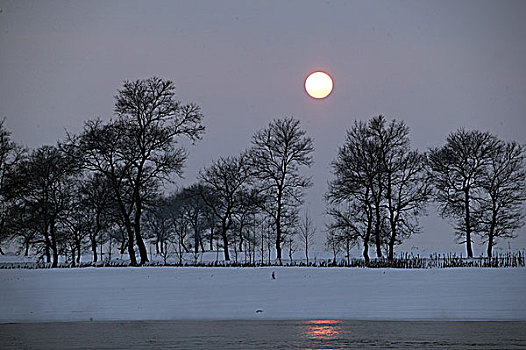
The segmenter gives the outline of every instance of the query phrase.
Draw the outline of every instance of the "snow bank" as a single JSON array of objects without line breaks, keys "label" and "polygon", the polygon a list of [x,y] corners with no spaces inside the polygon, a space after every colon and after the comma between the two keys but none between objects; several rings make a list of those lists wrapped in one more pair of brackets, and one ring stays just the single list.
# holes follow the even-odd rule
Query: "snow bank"
[{"label": "snow bank", "polygon": [[[441,269],[419,270],[325,268],[144,268],[99,268],[32,270],[0,270],[0,322],[43,321],[203,319],[306,319],[397,320],[526,320],[526,269]],[[276,280],[271,279],[272,271],[276,276]]]}]

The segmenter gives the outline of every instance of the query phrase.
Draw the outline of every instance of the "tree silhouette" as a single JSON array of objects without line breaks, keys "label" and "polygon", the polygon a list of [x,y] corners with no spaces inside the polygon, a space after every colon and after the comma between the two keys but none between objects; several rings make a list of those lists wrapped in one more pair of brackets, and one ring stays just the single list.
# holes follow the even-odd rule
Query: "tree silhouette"
[{"label": "tree silhouette", "polygon": [[472,234],[477,230],[479,211],[477,207],[480,193],[482,176],[491,162],[491,156],[498,144],[498,140],[488,132],[470,131],[459,129],[448,136],[445,145],[439,148],[432,148],[428,156],[432,182],[435,188],[435,199],[440,205],[441,216],[450,217],[455,220],[457,234],[461,243],[465,243],[468,257],[473,257],[472,240]]},{"label": "tree silhouette", "polygon": [[105,124],[99,120],[87,122],[82,133],[77,137],[70,137],[68,149],[83,157],[86,167],[105,175],[111,184],[128,236],[128,251],[132,266],[137,264],[133,247],[134,238],[138,246],[142,265],[149,260],[141,232],[141,218],[148,200],[155,198],[157,190],[162,183],[171,180],[170,175],[175,174],[181,175],[184,163],[187,157],[186,151],[177,144],[180,137],[185,137],[193,141],[200,140],[205,128],[201,123],[203,116],[198,105],[192,103],[183,105],[175,99],[175,84],[170,81],[155,77],[144,80],[125,81],[123,87],[115,97],[115,110],[116,118]]},{"label": "tree silhouette", "polygon": [[240,156],[220,158],[207,167],[201,170],[199,174],[199,180],[203,187],[201,192],[203,200],[210,208],[218,220],[220,226],[224,252],[224,257],[226,261],[230,261],[228,232],[233,226],[235,213],[239,212],[245,204],[239,193],[246,192],[251,180],[251,173],[249,165],[247,161],[247,155],[243,153]]},{"label": "tree silhouette", "polygon": [[492,258],[492,249],[496,243],[497,238],[514,238],[516,230],[524,225],[523,205],[526,198],[526,179],[525,148],[517,143],[500,141],[490,153],[490,160],[481,175],[479,182],[483,193],[479,199],[479,208],[480,214],[475,225],[477,233],[487,242],[487,256]]},{"label": "tree silhouette", "polygon": [[312,163],[313,142],[301,128],[300,121],[291,117],[272,121],[267,127],[255,133],[252,139],[251,158],[252,167],[255,175],[261,182],[262,191],[268,199],[268,203],[264,208],[272,218],[275,230],[275,245],[278,260],[281,264],[282,255],[281,246],[284,241],[284,221],[294,222],[295,208],[303,202],[303,191],[312,185],[310,178],[300,175],[301,166],[311,167]]}]

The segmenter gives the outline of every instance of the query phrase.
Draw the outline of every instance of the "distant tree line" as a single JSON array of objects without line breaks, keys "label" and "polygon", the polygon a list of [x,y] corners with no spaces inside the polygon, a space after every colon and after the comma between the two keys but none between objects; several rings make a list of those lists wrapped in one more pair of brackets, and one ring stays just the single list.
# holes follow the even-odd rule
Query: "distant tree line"
[{"label": "distant tree line", "polygon": [[453,221],[459,243],[465,244],[467,256],[473,258],[473,236],[478,235],[487,245],[486,255],[491,258],[493,248],[499,239],[514,239],[516,230],[524,225],[524,202],[526,198],[526,180],[525,147],[514,142],[505,142],[487,132],[458,130],[448,136],[445,145],[422,153],[410,148],[409,129],[403,121],[392,120],[388,122],[382,115],[373,118],[366,123],[358,121],[348,130],[344,145],[339,148],[338,155],[332,164],[334,178],[330,182],[327,194],[328,212],[332,219],[329,225],[327,244],[333,251],[345,247],[348,257],[350,247],[361,243],[365,262],[369,261],[369,247],[374,246],[380,259],[387,250],[387,259],[393,260],[395,247],[420,229],[418,218],[425,213],[426,205],[432,201],[438,204],[441,216]]},{"label": "distant tree line", "polygon": [[[205,132],[201,110],[197,104],[184,104],[175,98],[175,85],[169,80],[155,77],[143,80],[126,81],[115,97],[114,117],[108,121],[88,120],[79,134],[69,134],[55,145],[28,150],[12,142],[10,133],[0,121],[0,254],[4,243],[16,245],[24,255],[37,254],[56,267],[61,255],[73,266],[79,264],[83,253],[91,252],[93,261],[111,257],[112,252],[127,253],[132,267],[149,262],[148,243],[165,262],[173,255],[182,263],[185,255],[191,254],[196,262],[204,251],[222,251],[225,261],[237,260],[240,252],[252,263],[271,261],[272,255],[281,264],[286,253],[291,260],[294,251],[299,248],[305,251],[307,263],[316,230],[307,211],[300,215],[305,190],[312,185],[311,179],[302,173],[312,165],[313,142],[297,119],[291,117],[274,120],[254,134],[250,146],[237,155],[222,156],[201,170],[195,183],[166,194],[164,185],[175,182],[182,173],[188,153],[181,145],[182,139],[198,142]],[[336,254],[343,249],[350,261],[350,249],[358,244],[362,247],[364,261],[369,263],[369,248],[374,247],[377,257],[395,258],[395,247],[420,229],[418,218],[425,213],[427,204],[432,201],[438,204],[441,215],[452,220],[460,243],[466,243],[468,256],[473,257],[472,243],[474,234],[486,241],[488,257],[499,240],[512,238],[524,222],[523,206],[526,195],[525,148],[514,142],[505,142],[488,133],[460,129],[449,135],[444,146],[421,153],[410,146],[409,129],[404,122],[378,116],[366,122],[355,122],[347,132],[347,137],[332,165],[333,176],[326,195],[328,216],[332,219],[327,226],[327,246]]]}]

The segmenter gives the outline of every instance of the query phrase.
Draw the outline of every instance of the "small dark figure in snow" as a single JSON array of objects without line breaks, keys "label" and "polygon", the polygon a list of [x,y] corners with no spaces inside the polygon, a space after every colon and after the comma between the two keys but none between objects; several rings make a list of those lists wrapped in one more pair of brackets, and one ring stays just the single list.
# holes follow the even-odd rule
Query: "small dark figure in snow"
[{"label": "small dark figure in snow", "polygon": [[272,278],[273,280],[276,279],[274,270],[272,273]]}]

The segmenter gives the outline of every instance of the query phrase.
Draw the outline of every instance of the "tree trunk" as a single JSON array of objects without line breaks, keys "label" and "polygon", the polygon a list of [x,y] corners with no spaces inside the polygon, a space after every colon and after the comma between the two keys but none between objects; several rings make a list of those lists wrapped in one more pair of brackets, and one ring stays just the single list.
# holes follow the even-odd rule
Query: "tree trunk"
[{"label": "tree trunk", "polygon": [[[103,238],[101,234],[100,245],[100,260],[102,263],[103,259]],[[109,249],[108,251],[110,256],[108,260],[111,261],[111,252],[112,244],[112,240],[111,238],[107,241],[109,241]]]},{"label": "tree trunk", "polygon": [[[306,263],[308,267],[309,264],[308,247],[308,234],[306,234],[305,239],[305,249]],[[308,233],[307,231],[306,233]]]},{"label": "tree trunk", "polygon": [[95,234],[92,238],[91,242],[91,246],[93,255],[93,261],[95,264],[98,260],[97,247],[96,236]]},{"label": "tree trunk", "polygon": [[[0,245],[0,255],[5,255],[1,247]],[[27,253],[27,249],[26,247],[26,251]],[[24,255],[27,256],[27,255],[28,254]],[[27,248],[27,245],[26,246]]]},{"label": "tree trunk", "polygon": [[[30,242],[28,241],[25,242],[25,247],[24,256],[29,256],[29,254]],[[0,251],[2,254],[3,256],[3,252],[1,252],[1,248],[0,247]]]},{"label": "tree trunk", "polygon": [[53,257],[52,268],[54,268],[58,267],[58,252],[56,239],[54,223],[53,221],[50,226],[51,246]]},{"label": "tree trunk", "polygon": [[465,213],[466,235],[466,246],[468,258],[473,258],[472,244],[471,239],[471,232],[470,211],[470,205],[469,188],[468,188],[464,191],[465,193]]},{"label": "tree trunk", "polygon": [[199,248],[200,236],[198,231],[198,227],[197,223],[194,222],[194,254],[197,255],[199,251]]},{"label": "tree trunk", "polygon": [[[95,223],[96,224],[95,231],[92,236],[92,243],[91,241],[92,246],[93,258],[93,262],[96,263],[97,261],[97,237],[98,237],[101,230],[100,215],[99,211],[98,213],[97,211]],[[102,252],[102,246],[101,248],[101,254]],[[102,236],[101,238],[101,243],[102,241]],[[102,257],[101,255],[101,259],[102,261]]]},{"label": "tree trunk", "polygon": [[394,247],[396,240],[397,231],[396,229],[396,225],[393,220],[390,220],[391,228],[391,234],[389,242],[388,259],[388,260],[392,261],[394,258]]},{"label": "tree trunk", "polygon": [[76,267],[75,258],[75,249],[73,246],[71,249],[71,267]]},{"label": "tree trunk", "polygon": [[490,229],[488,234],[488,238],[487,253],[488,258],[492,258],[492,249],[494,244],[495,230],[496,225],[497,213],[495,207],[495,203],[493,206],[492,216],[492,220],[490,225]]},{"label": "tree trunk", "polygon": [[347,266],[350,266],[350,252],[351,244],[350,239],[346,239],[346,248]]},{"label": "tree trunk", "polygon": [[[128,239],[126,246],[127,248],[130,260],[130,265],[133,266],[137,266],[137,262],[134,249],[134,238],[135,240],[133,229],[130,221],[126,214],[124,218],[124,225],[127,233]],[[126,213],[125,212],[123,205],[122,206],[122,212]],[[125,252],[121,251],[121,255]]]},{"label": "tree trunk", "polygon": [[395,240],[394,236],[391,236],[389,243],[388,260],[392,261],[394,258],[394,248]]},{"label": "tree trunk", "polygon": [[492,259],[492,254],[493,240],[493,236],[490,235],[488,238],[487,253],[488,258]]},{"label": "tree trunk", "polygon": [[238,253],[236,241],[236,237],[234,234],[234,241],[232,245],[234,250],[234,260],[237,265],[238,259]]},{"label": "tree trunk", "polygon": [[55,248],[51,249],[53,250],[53,258],[52,267],[54,268],[58,267],[58,261],[59,257],[58,250]]},{"label": "tree trunk", "polygon": [[276,220],[275,222],[276,226],[276,242],[275,247],[276,245],[277,259],[279,260],[279,264],[282,265],[281,244],[281,212],[282,202],[281,204],[282,196],[281,187],[278,192],[278,198]]},{"label": "tree trunk", "polygon": [[262,222],[261,233],[261,265],[264,265],[264,233],[263,224]]},{"label": "tree trunk", "polygon": [[363,246],[364,244],[363,254],[364,260],[366,264],[370,262],[370,258],[368,252],[369,248],[369,244],[372,228],[372,219],[373,221],[372,214],[372,209],[371,205],[368,205],[369,210],[368,215],[367,228],[366,233],[364,238],[363,236]]},{"label": "tree trunk", "polygon": [[225,261],[230,261],[229,251],[228,244],[228,239],[227,234],[228,228],[225,221],[223,219],[222,226],[222,231],[221,233],[223,242],[224,250],[224,255]]},{"label": "tree trunk", "polygon": [[[109,241],[108,254],[108,262],[111,262],[112,250],[112,240],[110,237]],[[101,261],[103,260],[102,257],[102,246],[101,249]]]},{"label": "tree trunk", "polygon": [[141,228],[140,221],[142,210],[142,204],[140,198],[136,198],[136,205],[134,225],[135,236],[139,250],[140,258],[140,266],[148,262],[149,262],[147,251],[141,233]]},{"label": "tree trunk", "polygon": [[267,240],[267,244],[268,258],[268,265],[272,264],[271,263],[271,249],[272,243],[270,239],[270,236]]},{"label": "tree trunk", "polygon": [[79,239],[76,243],[77,247],[76,245],[77,257],[77,263],[80,264],[81,256],[81,243]]},{"label": "tree trunk", "polygon": [[279,218],[276,222],[277,229],[276,234],[276,240],[275,247],[276,245],[277,258],[279,262],[280,265],[282,265],[281,245],[280,243],[281,239],[281,226]]},{"label": "tree trunk", "polygon": [[375,237],[376,243],[375,241],[376,247],[376,252],[377,258],[382,258],[381,241],[380,232],[381,222],[381,218],[379,205],[377,205],[375,211],[376,209],[376,213],[375,232]]},{"label": "tree trunk", "polygon": [[[128,237],[128,242],[127,244],[130,261],[130,266],[137,266],[137,262],[134,249],[134,234],[131,222],[119,192],[118,187],[114,185],[114,191],[122,217],[123,221]],[[123,252],[120,253],[123,254]]]},{"label": "tree trunk", "polygon": [[363,250],[363,254],[364,260],[366,264],[370,262],[370,258],[368,253],[369,247],[369,238],[370,237],[366,236],[363,241],[364,246]]},{"label": "tree trunk", "polygon": [[137,266],[137,262],[134,249],[134,233],[131,227],[131,225],[130,225],[126,227],[126,228],[128,235],[128,237],[127,248],[130,259],[130,265],[133,266]]}]

